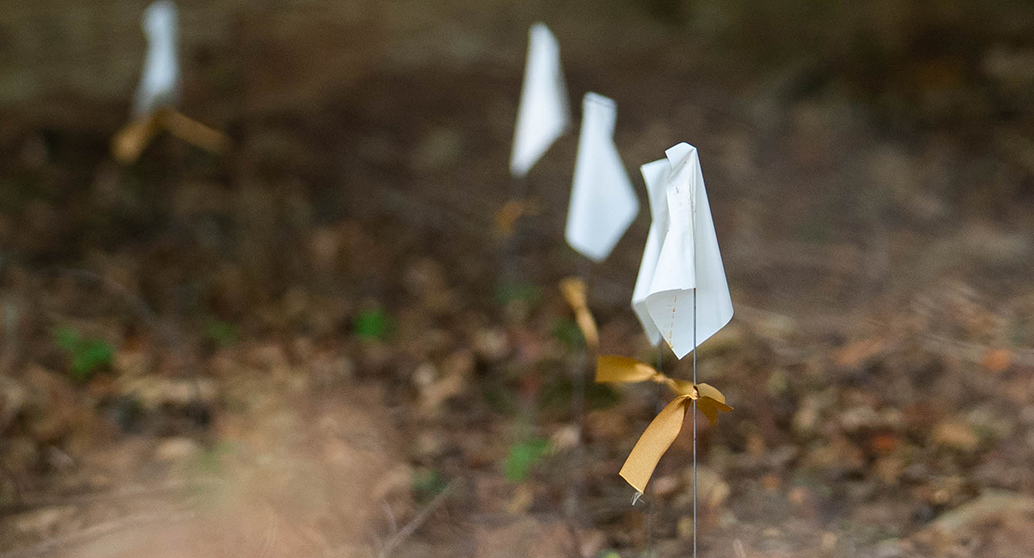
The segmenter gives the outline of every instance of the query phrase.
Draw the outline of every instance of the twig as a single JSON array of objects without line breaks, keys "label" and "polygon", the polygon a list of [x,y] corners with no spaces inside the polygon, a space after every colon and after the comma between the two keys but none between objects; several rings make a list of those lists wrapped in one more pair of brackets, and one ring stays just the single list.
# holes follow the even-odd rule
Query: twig
[{"label": "twig", "polygon": [[19,326],[19,310],[17,304],[18,300],[11,300],[11,298],[4,300],[3,309],[4,353],[0,357],[0,376],[10,376],[18,357],[19,343],[17,337],[17,333]]},{"label": "twig", "polygon": [[386,515],[389,521],[391,530],[393,534],[397,532],[398,526],[396,518],[390,506],[386,501],[382,501],[382,508]]},{"label": "twig", "polygon": [[157,486],[140,486],[111,491],[75,494],[60,496],[24,497],[21,501],[8,505],[0,506],[0,515],[11,513],[16,513],[42,507],[64,505],[78,505],[105,501],[153,496],[176,491],[223,484],[223,481],[216,479],[202,479],[194,481],[170,481]]},{"label": "twig", "polygon": [[408,523],[387,540],[378,554],[378,558],[387,558],[394,549],[411,536],[422,526],[435,510],[441,506],[452,491],[456,483],[455,480],[449,482],[447,486],[423,509]]},{"label": "twig", "polygon": [[55,275],[65,275],[82,282],[98,285],[128,303],[138,316],[142,317],[149,327],[158,334],[169,350],[175,350],[178,344],[176,338],[170,328],[165,325],[143,299],[130,291],[123,285],[102,275],[84,269],[57,266],[50,268]]},{"label": "twig", "polygon": [[[922,346],[925,350],[943,357],[954,358],[976,364],[982,363],[986,355],[997,347],[953,339],[944,336],[932,334],[925,334],[922,339]],[[1027,347],[1006,347],[1010,355],[1010,363],[1024,367],[1034,367],[1034,349]]]},{"label": "twig", "polygon": [[60,537],[56,537],[32,546],[0,554],[0,558],[34,558],[74,544],[80,544],[90,539],[103,536],[133,527],[156,523],[167,525],[171,523],[190,520],[198,515],[194,512],[184,512],[176,514],[143,514],[101,523]]},{"label": "twig", "polygon": [[571,550],[570,554],[575,558],[583,558],[581,537],[576,526],[570,517],[566,517],[565,522],[569,532],[571,544]]}]

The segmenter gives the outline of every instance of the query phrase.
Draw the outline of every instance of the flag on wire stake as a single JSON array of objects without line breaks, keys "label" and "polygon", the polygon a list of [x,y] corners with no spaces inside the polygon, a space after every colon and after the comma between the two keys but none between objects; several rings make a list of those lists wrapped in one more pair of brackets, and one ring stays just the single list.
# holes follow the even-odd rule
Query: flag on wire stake
[{"label": "flag on wire stake", "polygon": [[516,261],[519,254],[520,234],[519,219],[534,212],[535,203],[525,199],[527,186],[525,178],[529,171],[560,136],[567,132],[571,124],[570,110],[560,57],[559,45],[555,37],[543,23],[535,23],[530,28],[526,63],[516,120],[510,164],[511,177],[509,199],[496,213],[497,235],[504,241],[500,255],[502,284],[515,284],[518,275]]},{"label": "flag on wire stake", "polygon": [[642,435],[619,473],[639,494],[643,492],[659,460],[678,436],[690,405],[693,412],[693,557],[697,554],[697,438],[696,415],[698,407],[714,425],[720,412],[732,411],[719,390],[710,385],[697,383],[696,348],[728,323],[733,316],[733,308],[704,184],[697,149],[681,142],[667,150],[665,158],[642,166],[641,171],[645,180],[653,219],[632,298],[632,306],[648,337],[655,344],[664,339],[679,359],[693,352],[693,382],[670,378],[651,366],[622,357],[599,356],[596,381],[601,382],[653,381],[668,386],[678,396],[661,410]]},{"label": "flag on wire stake", "polygon": [[[589,260],[598,263],[607,258],[618,241],[638,214],[639,204],[626,171],[613,140],[617,111],[615,101],[591,91],[584,96],[581,128],[565,232],[565,238],[570,246]],[[572,404],[578,435],[575,458],[576,477],[571,485],[571,515],[578,515],[584,456],[582,437],[586,400],[586,371],[580,365],[575,372],[575,386]],[[586,354],[597,354],[598,340],[594,323],[588,310],[585,284],[591,274],[588,262],[583,262],[582,279],[565,279],[569,291],[571,285],[578,284],[581,296],[579,301],[565,293],[576,314],[576,318],[586,340]]]},{"label": "flag on wire stake", "polygon": [[147,37],[148,46],[140,83],[135,95],[131,121],[118,132],[113,140],[112,149],[116,158],[125,164],[135,161],[150,142],[163,129],[183,140],[214,153],[221,153],[228,148],[230,140],[224,134],[187,117],[173,108],[179,100],[180,86],[180,72],[178,60],[178,17],[176,5],[172,0],[158,0],[145,9],[142,21],[142,28]]},{"label": "flag on wire stake", "polygon": [[565,233],[568,244],[582,255],[597,263],[607,258],[619,240],[638,214],[639,203],[613,140],[617,111],[615,101],[591,91],[584,96],[581,128]]},{"label": "flag on wire stake", "polygon": [[569,103],[560,58],[559,44],[554,36],[544,24],[536,23],[529,29],[529,43],[523,83],[515,128],[515,133],[510,165],[511,174],[517,178],[523,178],[555,141],[569,129],[571,122]]}]

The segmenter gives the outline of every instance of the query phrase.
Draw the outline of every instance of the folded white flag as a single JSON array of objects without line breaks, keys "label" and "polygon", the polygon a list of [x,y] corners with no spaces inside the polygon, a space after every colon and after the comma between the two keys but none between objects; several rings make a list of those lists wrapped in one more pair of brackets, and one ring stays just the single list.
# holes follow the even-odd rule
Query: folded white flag
[{"label": "folded white flag", "polygon": [[666,158],[643,165],[641,171],[647,186],[653,219],[632,299],[633,307],[651,342],[658,343],[663,336],[677,357],[682,358],[694,349],[693,288],[697,289],[696,345],[701,344],[729,322],[733,314],[733,308],[704,184],[697,149],[685,142],[666,150]]},{"label": "folded white flag", "polygon": [[556,139],[566,132],[571,123],[570,110],[562,70],[557,40],[544,24],[536,23],[529,30],[529,45],[521,96],[516,123],[514,141],[510,165],[511,175],[522,178],[549,148]]},{"label": "folded white flag", "polygon": [[568,244],[583,255],[597,262],[603,261],[611,252],[618,241],[638,214],[639,204],[628,176],[613,141],[613,136],[616,120],[616,105],[613,100],[591,92],[584,96],[581,130],[565,233]]},{"label": "folded white flag", "polygon": [[177,12],[175,4],[170,0],[160,0],[150,5],[144,12],[142,27],[147,37],[148,47],[140,83],[136,93],[133,113],[137,116],[146,115],[165,105],[175,104],[179,91],[179,70],[177,56]]}]

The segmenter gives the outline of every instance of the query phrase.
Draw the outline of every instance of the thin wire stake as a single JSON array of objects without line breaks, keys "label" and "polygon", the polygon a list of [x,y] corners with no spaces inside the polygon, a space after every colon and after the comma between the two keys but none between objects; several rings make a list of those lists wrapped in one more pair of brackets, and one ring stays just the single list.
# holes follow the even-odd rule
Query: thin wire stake
[{"label": "thin wire stake", "polygon": [[[648,503],[646,531],[647,537],[647,551],[651,557],[655,555],[654,542],[653,538],[654,534],[655,516],[654,504],[659,500],[653,497]],[[655,416],[662,408],[662,393],[664,386],[658,385],[655,392]],[[659,343],[657,344],[655,368],[659,373],[661,371],[663,362],[663,345]]]},{"label": "thin wire stake", "polygon": [[[575,448],[575,477],[570,486],[569,507],[568,512],[575,522],[581,522],[581,500],[584,486],[585,460],[586,449],[584,445],[585,416],[587,405],[587,376],[590,372],[593,360],[593,350],[586,339],[585,349],[575,371],[572,407],[575,417],[577,432],[577,438]],[[587,293],[592,277],[592,267],[588,261],[584,259],[579,264],[581,274],[584,278]]]},{"label": "thin wire stake", "polygon": [[[520,282],[519,263],[521,240],[521,230],[520,217],[518,216],[508,237],[504,239],[500,253],[501,261],[501,281],[503,288],[512,289]],[[523,200],[529,189],[527,177],[510,177],[509,194],[510,200]]]},{"label": "thin wire stake", "polygon": [[[693,558],[697,558],[697,536],[698,532],[697,525],[698,524],[697,517],[697,400],[693,399],[693,490]],[[693,294],[693,365],[692,370],[693,380],[693,384],[697,385],[697,291],[694,287]]]}]

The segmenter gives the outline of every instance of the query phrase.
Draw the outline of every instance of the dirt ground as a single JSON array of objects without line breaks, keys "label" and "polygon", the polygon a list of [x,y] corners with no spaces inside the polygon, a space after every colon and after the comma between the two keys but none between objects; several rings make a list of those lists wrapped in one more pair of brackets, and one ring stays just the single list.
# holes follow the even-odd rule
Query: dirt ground
[{"label": "dirt ground", "polygon": [[[8,100],[0,115],[0,557],[231,556],[659,557],[691,555],[691,441],[684,433],[664,458],[640,503],[616,472],[657,408],[652,386],[590,387],[581,453],[572,406],[577,375],[591,373],[583,341],[556,283],[572,273],[586,276],[603,352],[656,359],[628,305],[650,216],[642,213],[605,265],[589,266],[564,244],[562,231],[576,146],[574,133],[559,140],[522,185],[513,185],[506,173],[528,24],[543,18],[559,37],[573,108],[586,90],[609,95],[619,103],[616,143],[640,191],[636,168],[680,140],[698,145],[736,311],[733,322],[699,350],[699,377],[721,388],[734,408],[715,428],[700,419],[700,556],[777,557],[1027,557],[1034,552],[1034,219],[1034,52],[1025,11],[1004,7],[990,23],[965,10],[901,12],[885,1],[874,47],[854,10],[821,29],[706,2],[525,3],[478,11],[459,1],[437,7],[402,2],[398,11],[358,4],[340,34],[315,15],[312,29],[272,8],[276,32],[264,33],[265,12],[248,12],[231,37],[200,33],[186,42],[184,111],[223,129],[234,139],[232,153],[216,157],[164,136],[128,167],[114,162],[107,149],[129,103],[100,88]],[[522,188],[535,210],[518,222],[519,250],[510,250],[497,211]],[[685,379],[691,366],[665,353],[665,372]],[[278,59],[269,46],[290,40],[293,47]]]}]

